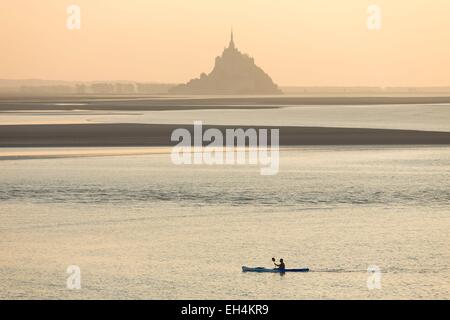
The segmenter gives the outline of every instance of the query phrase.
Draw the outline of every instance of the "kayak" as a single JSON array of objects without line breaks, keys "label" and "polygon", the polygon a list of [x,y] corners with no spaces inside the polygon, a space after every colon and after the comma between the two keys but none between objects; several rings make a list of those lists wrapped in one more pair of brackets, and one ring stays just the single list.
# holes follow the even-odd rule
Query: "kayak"
[{"label": "kayak", "polygon": [[308,272],[309,270],[309,268],[289,269],[284,269],[284,270],[276,268],[253,267],[249,267],[243,266],[242,269],[243,272],[258,272],[263,273],[261,272],[272,273],[276,273],[295,272]]}]

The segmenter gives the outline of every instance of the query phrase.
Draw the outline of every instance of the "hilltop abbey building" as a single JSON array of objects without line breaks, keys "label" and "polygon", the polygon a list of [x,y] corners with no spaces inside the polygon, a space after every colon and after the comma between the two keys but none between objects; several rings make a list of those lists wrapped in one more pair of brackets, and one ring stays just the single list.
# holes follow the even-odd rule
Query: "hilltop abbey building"
[{"label": "hilltop abbey building", "polygon": [[231,32],[231,37],[229,45],[223,52],[221,56],[216,57],[214,69],[208,74],[202,73],[199,78],[190,80],[188,83],[179,85],[171,89],[169,93],[178,94],[221,94],[225,95],[234,94],[282,94],[281,90],[263,70],[254,63],[254,59],[248,55],[240,52],[235,46],[233,32]]}]

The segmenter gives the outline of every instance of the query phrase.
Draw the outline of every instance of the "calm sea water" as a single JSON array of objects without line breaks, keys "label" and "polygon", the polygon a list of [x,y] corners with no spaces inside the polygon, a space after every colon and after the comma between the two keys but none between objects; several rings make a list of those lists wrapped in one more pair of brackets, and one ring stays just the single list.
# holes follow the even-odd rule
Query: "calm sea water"
[{"label": "calm sea water", "polygon": [[450,104],[443,104],[375,105],[357,105],[347,106],[343,105],[333,106],[328,105],[304,106],[287,106],[273,105],[271,109],[262,109],[254,110],[256,105],[246,106],[242,109],[192,110],[162,111],[101,111],[83,110],[61,111],[38,111],[41,106],[38,102],[30,105],[30,111],[10,112],[0,113],[0,125],[9,124],[45,124],[78,123],[134,123],[157,124],[191,124],[195,121],[200,120],[209,125],[226,125],[273,126],[322,126],[357,128],[403,129],[437,131],[450,131]]},{"label": "calm sea water", "polygon": [[[360,298],[369,299],[450,298],[450,147],[419,147],[343,147],[301,148],[282,152],[280,171],[277,176],[260,176],[258,166],[174,166],[168,154],[0,161],[0,298],[55,298],[182,299],[259,299]],[[288,267],[309,267],[313,272],[301,274],[247,274],[241,272],[241,266],[270,266],[272,256],[284,258]],[[81,267],[81,290],[66,289],[67,268],[70,264]],[[381,289],[369,290],[367,267],[375,265],[381,269]]]}]

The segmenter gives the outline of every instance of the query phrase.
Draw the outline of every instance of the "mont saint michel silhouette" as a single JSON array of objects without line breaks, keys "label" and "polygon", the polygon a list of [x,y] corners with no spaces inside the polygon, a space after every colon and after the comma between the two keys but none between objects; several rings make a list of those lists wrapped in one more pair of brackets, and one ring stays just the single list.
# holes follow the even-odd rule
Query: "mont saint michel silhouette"
[{"label": "mont saint michel silhouette", "polygon": [[254,59],[248,55],[240,52],[236,47],[234,42],[233,31],[231,31],[231,39],[228,47],[224,49],[222,56],[216,57],[214,69],[208,74],[202,73],[199,78],[190,80],[188,83],[179,85],[171,89],[169,93],[176,94],[221,94],[225,95],[234,94],[282,94],[281,90],[263,70],[254,63]]}]

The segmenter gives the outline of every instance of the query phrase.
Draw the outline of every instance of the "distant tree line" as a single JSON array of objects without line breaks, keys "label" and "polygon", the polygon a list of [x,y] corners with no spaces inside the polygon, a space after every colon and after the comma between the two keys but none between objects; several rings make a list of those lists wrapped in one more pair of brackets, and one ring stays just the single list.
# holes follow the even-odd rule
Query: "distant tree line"
[{"label": "distant tree line", "polygon": [[169,89],[175,85],[169,84],[141,83],[137,83],[129,82],[131,83],[113,82],[96,82],[94,83],[80,83],[72,85],[50,85],[28,86],[21,86],[17,88],[17,91],[23,94],[53,94],[57,95],[68,94],[82,95],[91,94],[115,94],[122,95],[145,94],[163,94],[168,93]]}]

